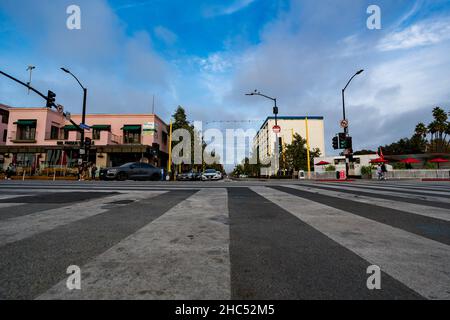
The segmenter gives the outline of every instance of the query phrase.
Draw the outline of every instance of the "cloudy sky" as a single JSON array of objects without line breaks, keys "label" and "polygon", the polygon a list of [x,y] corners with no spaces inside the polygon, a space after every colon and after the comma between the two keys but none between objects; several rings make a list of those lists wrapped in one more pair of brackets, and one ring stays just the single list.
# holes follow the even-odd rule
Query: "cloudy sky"
[{"label": "cloudy sky", "polygon": [[[151,111],[152,95],[156,95],[156,112],[167,121],[177,105],[184,105],[191,120],[263,120],[272,111],[270,101],[243,95],[255,89],[278,98],[281,115],[316,115],[325,116],[327,153],[331,155],[331,138],[339,129],[338,124],[341,117],[341,89],[353,73],[362,68],[367,70],[354,81],[347,91],[347,112],[356,149],[373,148],[411,134],[417,121],[428,121],[434,105],[450,109],[450,0],[444,0],[214,0],[208,1],[192,0],[0,0],[0,69],[27,81],[27,65],[35,65],[33,84],[43,91],[50,89],[57,93],[57,100],[73,113],[80,112],[82,100],[80,88],[58,68],[64,66],[72,70],[89,89],[89,113],[138,113]],[[0,102],[12,106],[43,106],[43,101],[5,78],[0,78]],[[381,8],[382,30],[370,30],[366,27],[367,7],[373,3]],[[81,7],[81,30],[68,30],[66,9],[71,3]],[[254,128],[262,123],[252,122]],[[221,124],[233,127],[242,125]]]}]

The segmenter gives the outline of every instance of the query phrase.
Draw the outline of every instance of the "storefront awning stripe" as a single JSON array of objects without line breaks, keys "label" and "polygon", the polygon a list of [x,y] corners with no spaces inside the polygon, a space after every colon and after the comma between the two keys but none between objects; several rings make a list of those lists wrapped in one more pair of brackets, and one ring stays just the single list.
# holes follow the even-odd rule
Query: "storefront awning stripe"
[{"label": "storefront awning stripe", "polygon": [[78,130],[76,126],[74,125],[66,125],[65,127],[64,125],[64,130],[72,131],[76,131]]},{"label": "storefront awning stripe", "polygon": [[126,125],[121,129],[124,131],[134,131],[141,130],[141,125]]},{"label": "storefront awning stripe", "polygon": [[109,130],[111,129],[111,125],[94,125],[93,124],[92,129],[99,130]]},{"label": "storefront awning stripe", "polygon": [[37,122],[37,120],[19,120],[16,122],[14,122],[14,124],[19,125],[35,125]]}]

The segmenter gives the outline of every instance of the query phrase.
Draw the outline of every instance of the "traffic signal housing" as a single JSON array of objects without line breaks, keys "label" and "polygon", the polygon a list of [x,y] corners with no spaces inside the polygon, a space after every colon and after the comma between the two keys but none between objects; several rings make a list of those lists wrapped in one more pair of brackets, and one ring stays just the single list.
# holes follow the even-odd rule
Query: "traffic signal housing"
[{"label": "traffic signal housing", "polygon": [[52,108],[53,104],[54,105],[56,101],[56,94],[53,92],[49,90],[48,92],[47,99],[46,107],[48,108]]},{"label": "traffic signal housing", "polygon": [[90,149],[91,145],[92,145],[92,141],[91,138],[86,137],[84,143],[84,148],[86,149]]},{"label": "traffic signal housing", "polygon": [[338,136],[335,136],[334,138],[333,136],[332,143],[334,150],[340,149],[339,148],[339,140]]}]

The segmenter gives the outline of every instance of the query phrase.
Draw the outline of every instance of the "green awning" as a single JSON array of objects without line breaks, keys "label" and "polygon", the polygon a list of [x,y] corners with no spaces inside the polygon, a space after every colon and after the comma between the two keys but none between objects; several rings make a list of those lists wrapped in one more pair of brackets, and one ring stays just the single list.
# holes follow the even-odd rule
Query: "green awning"
[{"label": "green awning", "polygon": [[92,129],[97,130],[111,130],[111,125],[94,125],[93,124]]},{"label": "green awning", "polygon": [[14,122],[14,124],[19,125],[36,125],[37,121],[38,120],[19,120],[16,122]]},{"label": "green awning", "polygon": [[124,131],[140,131],[141,129],[141,125],[126,125],[121,129]]},{"label": "green awning", "polygon": [[65,127],[64,125],[64,130],[69,131],[78,131],[78,128],[74,125],[66,125]]}]

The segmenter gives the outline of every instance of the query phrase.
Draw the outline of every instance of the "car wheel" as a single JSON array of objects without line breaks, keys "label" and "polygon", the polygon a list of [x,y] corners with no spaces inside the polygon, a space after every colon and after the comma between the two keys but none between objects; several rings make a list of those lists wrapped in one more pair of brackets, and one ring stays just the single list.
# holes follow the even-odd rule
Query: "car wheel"
[{"label": "car wheel", "polygon": [[117,176],[117,180],[122,181],[123,181],[127,180],[128,177],[126,173],[124,172],[120,172]]}]

